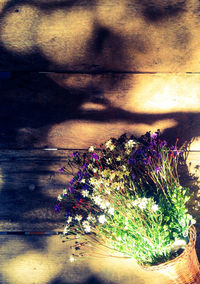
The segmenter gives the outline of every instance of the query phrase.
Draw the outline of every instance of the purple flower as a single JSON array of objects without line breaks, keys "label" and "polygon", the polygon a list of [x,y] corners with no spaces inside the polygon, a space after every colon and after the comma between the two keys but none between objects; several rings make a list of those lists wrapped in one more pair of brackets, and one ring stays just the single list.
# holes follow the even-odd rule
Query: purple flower
[{"label": "purple flower", "polygon": [[158,135],[155,131],[154,133],[152,133],[151,137],[153,138],[151,139],[156,139]]},{"label": "purple flower", "polygon": [[131,175],[133,180],[136,178],[135,174],[133,172]]},{"label": "purple flower", "polygon": [[147,166],[150,162],[150,157],[147,157],[144,161],[144,162]]},{"label": "purple flower", "polygon": [[80,156],[80,153],[78,152],[73,152],[72,155],[73,158],[76,158]]},{"label": "purple flower", "polygon": [[83,168],[83,170],[88,168],[88,164],[86,163],[82,165],[81,168],[82,170]]},{"label": "purple flower", "polygon": [[157,166],[155,170],[156,174],[157,173],[160,171],[160,167]]},{"label": "purple flower", "polygon": [[70,212],[66,210],[66,214],[65,217],[69,217],[70,216]]},{"label": "purple flower", "polygon": [[167,143],[164,139],[164,141],[161,141],[161,143],[159,145],[161,148],[167,145]]},{"label": "purple flower", "polygon": [[64,172],[64,168],[60,168],[59,171],[60,172]]},{"label": "purple flower", "polygon": [[72,178],[69,182],[70,185],[71,183],[71,186],[74,182],[74,178]]},{"label": "purple flower", "polygon": [[155,153],[155,157],[158,159],[162,158],[161,157],[160,153],[156,152]]},{"label": "purple flower", "polygon": [[136,164],[136,160],[134,158],[130,158],[128,161],[128,162],[131,166],[132,164]]},{"label": "purple flower", "polygon": [[70,193],[74,193],[75,192],[74,187],[70,186],[68,186],[68,189]]},{"label": "purple flower", "polygon": [[58,204],[54,206],[54,212],[56,213],[60,212],[61,208],[60,210],[60,205]]},{"label": "purple flower", "polygon": [[98,160],[99,158],[99,156],[95,153],[93,153],[92,156],[93,159]]}]

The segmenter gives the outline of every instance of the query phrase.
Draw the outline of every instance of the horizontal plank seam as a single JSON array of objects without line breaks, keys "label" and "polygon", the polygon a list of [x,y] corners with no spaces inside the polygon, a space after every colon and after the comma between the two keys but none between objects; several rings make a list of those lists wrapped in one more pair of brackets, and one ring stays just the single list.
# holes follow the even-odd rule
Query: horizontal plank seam
[{"label": "horizontal plank seam", "polygon": [[64,233],[61,231],[48,231],[44,232],[40,231],[0,231],[0,235],[59,235]]},{"label": "horizontal plank seam", "polygon": [[[125,71],[109,70],[105,70],[87,71],[80,71],[68,70],[64,71],[53,70],[49,71],[41,71],[37,73],[44,74],[54,73],[61,74],[83,74],[81,75],[88,74],[94,75],[97,74],[200,74],[200,71],[195,72],[189,71],[182,72],[162,71],[157,72],[155,71],[128,71],[130,70]],[[34,71],[28,71],[31,72],[36,72]],[[23,72],[22,70],[21,72]]]},{"label": "horizontal plank seam", "polygon": [[[39,151],[37,150],[44,151],[86,151],[89,149],[87,148],[0,148],[0,151]],[[182,151],[185,152],[200,152],[200,149],[195,149],[197,150],[192,150]],[[96,148],[96,150],[100,150],[100,148]],[[175,149],[174,151],[176,151]]]},{"label": "horizontal plank seam", "polygon": [[[40,231],[0,231],[0,235],[27,235],[25,236],[36,235],[62,235],[63,233],[63,231],[48,231],[44,232]],[[197,232],[197,237],[199,237],[200,236],[200,232]]]}]

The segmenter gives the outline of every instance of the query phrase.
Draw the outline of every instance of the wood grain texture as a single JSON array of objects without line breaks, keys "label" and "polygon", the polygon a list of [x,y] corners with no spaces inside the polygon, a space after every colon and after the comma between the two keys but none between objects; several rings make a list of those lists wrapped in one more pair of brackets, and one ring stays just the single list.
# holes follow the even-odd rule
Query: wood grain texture
[{"label": "wood grain texture", "polygon": [[199,84],[200,74],[98,74],[94,75],[84,74],[60,74],[56,73],[47,75],[34,73],[13,73],[11,79],[0,80],[1,103],[0,108],[0,124],[1,128],[0,139],[0,148],[7,148],[57,147],[66,148],[87,148],[92,144],[97,145],[112,137],[117,137],[125,132],[132,133],[139,136],[150,130],[155,131],[160,128],[164,138],[174,143],[177,137],[180,139],[180,144],[200,136],[200,116],[199,112],[200,100],[199,94],[200,90]]},{"label": "wood grain texture", "polygon": [[[64,212],[57,214],[54,213],[54,207],[57,202],[57,197],[67,185],[67,183],[71,177],[65,173],[60,173],[59,168],[65,165],[66,158],[71,154],[71,151],[53,151],[49,152],[40,150],[24,151],[14,151],[0,150],[1,177],[0,196],[0,230],[3,231],[51,231],[62,231],[64,222]],[[190,210],[197,220],[198,225],[200,225],[199,209],[200,203],[199,199],[200,195],[198,187],[196,183],[200,177],[200,152],[190,152],[186,163],[180,170],[183,185],[191,187],[191,191],[195,193],[189,205]]]},{"label": "wood grain texture", "polygon": [[1,1],[0,12],[1,27],[0,32],[1,50],[0,63],[0,70],[53,71],[88,72],[105,71],[136,72],[200,72],[199,33],[200,24],[199,19],[199,0],[182,1],[178,0],[154,0],[150,1],[144,0],[127,0],[63,1],[56,0],[52,1],[41,1],[29,0],[21,1],[6,0]]},{"label": "wood grain texture", "polygon": [[62,226],[64,215],[54,214],[54,207],[57,202],[57,195],[62,192],[70,177],[65,174],[59,173],[59,168],[66,163],[65,161],[69,151],[58,151],[51,154],[46,151],[36,151],[2,151],[0,154],[1,176],[0,204],[0,230],[44,231],[53,230],[62,230]]},{"label": "wood grain texture", "polygon": [[[112,258],[92,259],[86,261],[71,263],[69,261],[69,257],[70,253],[69,244],[65,243],[63,244],[59,238],[55,236],[51,237],[42,237],[34,236],[30,237],[8,236],[0,236],[1,245],[0,250],[0,280],[2,284],[57,284],[94,284],[148,284],[168,284],[167,276],[154,272],[143,271],[133,260],[125,260]],[[199,250],[197,246],[197,253]]]}]

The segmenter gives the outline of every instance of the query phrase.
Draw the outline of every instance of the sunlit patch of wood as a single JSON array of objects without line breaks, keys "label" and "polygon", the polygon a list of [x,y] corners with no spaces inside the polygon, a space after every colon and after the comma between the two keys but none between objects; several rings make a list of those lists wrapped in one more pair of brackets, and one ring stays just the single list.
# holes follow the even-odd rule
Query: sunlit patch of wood
[{"label": "sunlit patch of wood", "polygon": [[106,106],[101,104],[91,103],[84,103],[83,105],[82,103],[81,109],[87,111],[96,110],[94,111],[102,110],[106,109]]},{"label": "sunlit patch of wood", "polygon": [[152,113],[157,114],[175,112],[198,112],[200,107],[200,88],[199,83],[200,75],[198,74],[188,75],[190,74],[177,74],[179,75],[171,74],[144,75],[140,75],[134,76],[133,81],[132,88],[129,89],[125,96],[125,103],[120,105],[121,108],[131,111],[142,113]]},{"label": "sunlit patch of wood", "polygon": [[144,271],[138,263],[132,258],[128,259],[124,258],[108,256],[108,257],[100,257],[92,257],[87,260],[89,260],[89,264],[91,271],[101,279],[106,282],[106,283],[110,281],[117,284],[125,283],[128,284],[150,284],[148,283],[157,284],[168,284],[168,276],[164,275],[159,272]]},{"label": "sunlit patch of wood", "polygon": [[70,64],[68,65],[79,63],[83,60],[86,55],[87,51],[87,44],[92,35],[93,27],[93,23],[92,12],[88,9],[84,9],[80,7],[77,7],[66,10],[64,9],[59,9],[51,11],[47,13],[43,13],[40,23],[37,30],[37,34],[35,38],[37,43],[38,47],[44,56],[53,62],[61,65],[66,64]]},{"label": "sunlit patch of wood", "polygon": [[104,142],[111,137],[117,137],[126,132],[127,133],[134,134],[139,136],[151,130],[155,131],[160,128],[163,132],[167,128],[174,127],[178,123],[173,119],[165,119],[163,120],[159,120],[152,124],[138,123],[131,123],[119,121],[115,122],[104,122],[78,121],[67,121],[52,127],[48,134],[47,138],[50,146],[53,145],[57,145],[57,147],[80,148],[87,148],[92,145],[98,145]]},{"label": "sunlit patch of wood", "polygon": [[[0,259],[0,270],[2,282],[0,283],[13,283],[18,284],[37,283],[44,284],[49,283],[61,275],[63,281],[67,283],[72,282],[83,283],[90,277],[91,273],[87,267],[87,262],[81,263],[70,263],[69,259],[71,252],[69,249],[70,243],[62,243],[61,239],[57,236],[43,237],[45,236],[24,236],[20,237],[14,236],[1,236]],[[30,247],[38,247],[37,249],[33,249]]]},{"label": "sunlit patch of wood", "polygon": [[30,5],[16,5],[6,13],[2,19],[0,31],[0,39],[5,48],[13,52],[26,54],[31,52],[35,45],[35,39],[34,37],[35,33],[35,29],[37,29],[37,23],[40,16],[40,12],[38,8],[34,6]]}]

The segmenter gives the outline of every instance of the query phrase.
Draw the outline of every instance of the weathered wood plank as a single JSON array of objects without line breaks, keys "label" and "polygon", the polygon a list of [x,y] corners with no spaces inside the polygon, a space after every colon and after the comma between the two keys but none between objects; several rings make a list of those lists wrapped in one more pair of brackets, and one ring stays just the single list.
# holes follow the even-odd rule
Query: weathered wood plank
[{"label": "weathered wood plank", "polygon": [[[60,239],[56,236],[50,237],[42,237],[34,236],[30,237],[14,236],[0,236],[0,240],[1,244],[0,249],[0,280],[2,284],[32,284],[37,283],[44,284],[48,283],[53,284],[57,283],[62,284],[73,284],[77,283],[84,284],[88,284],[92,283],[99,284],[150,284],[164,284],[169,283],[165,275],[160,274],[155,271],[154,272],[142,271],[140,267],[132,260],[117,259],[113,258],[94,259],[94,258],[81,262],[70,263],[69,258],[70,252],[69,247],[70,243],[62,243]],[[197,251],[199,254],[199,238],[197,241]]]},{"label": "weathered wood plank", "polygon": [[58,151],[52,154],[46,151],[1,151],[0,156],[1,173],[0,208],[0,214],[1,218],[0,225],[1,230],[7,229],[12,230],[37,230],[41,231],[62,228],[63,216],[54,214],[54,207],[57,202],[57,195],[62,192],[63,189],[66,185],[69,178],[66,174],[59,173],[59,169],[65,162],[68,151]]},{"label": "weathered wood plank", "polygon": [[199,33],[199,0],[182,1],[178,0],[157,0],[149,1],[145,0],[139,1],[126,0],[74,1],[52,1],[34,0],[16,1],[2,0],[0,7],[1,28],[0,33],[1,46],[0,71],[13,70],[42,71],[46,70],[59,71],[89,72],[94,71],[126,71],[165,72],[200,72]]},{"label": "weathered wood plank", "polygon": [[[67,157],[71,151],[55,151],[49,152],[38,150],[26,151],[20,150],[12,151],[0,150],[0,169],[1,173],[0,196],[0,231],[13,231],[17,230],[26,231],[62,231],[62,225],[64,224],[63,213],[59,214],[54,214],[54,206],[57,202],[57,197],[66,186],[70,176],[59,172],[59,168],[64,165]],[[200,224],[199,210],[200,202],[200,195],[198,185],[194,186],[194,182],[200,175],[200,151],[189,153],[187,163],[188,167],[184,166],[180,171],[182,183],[190,187],[195,194],[189,205],[190,209],[197,219],[197,223]]]},{"label": "weathered wood plank", "polygon": [[14,73],[11,79],[0,80],[1,103],[0,108],[0,148],[9,148],[53,147],[70,148],[87,148],[91,145],[101,143],[113,136],[117,137],[125,132],[129,132],[139,136],[150,130],[155,131],[160,128],[164,137],[174,143],[177,137],[180,139],[180,144],[200,135],[200,116],[199,112],[200,100],[200,87],[199,83],[200,75],[182,74],[177,75],[171,74],[102,74],[94,75],[84,74],[80,75],[52,74],[47,77],[43,74],[31,73]]}]

